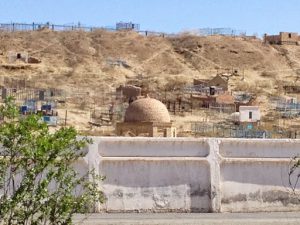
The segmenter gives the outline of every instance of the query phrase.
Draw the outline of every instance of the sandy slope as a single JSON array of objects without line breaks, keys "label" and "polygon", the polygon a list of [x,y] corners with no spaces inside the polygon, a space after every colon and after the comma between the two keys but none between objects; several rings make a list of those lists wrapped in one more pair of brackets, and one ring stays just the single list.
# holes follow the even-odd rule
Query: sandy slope
[{"label": "sandy slope", "polygon": [[[237,70],[240,76],[230,78],[230,89],[254,91],[258,94],[260,102],[268,112],[267,96],[272,95],[282,94],[281,89],[282,84],[296,82],[300,72],[300,46],[275,46],[265,45],[259,40],[248,40],[238,37],[225,37],[221,36],[201,37],[185,35],[171,38],[155,37],[145,37],[132,32],[108,32],[104,31],[84,32],[55,32],[44,30],[42,31],[6,33],[0,33],[0,77],[7,76],[25,78],[37,87],[55,87],[62,88],[67,91],[69,96],[81,95],[83,99],[91,101],[92,97],[103,98],[104,94],[112,91],[119,85],[135,79],[149,88],[158,92],[163,91],[167,83],[172,86],[191,82],[194,77],[202,78],[214,76],[217,71]],[[21,69],[17,68],[9,69],[2,67],[8,64],[6,55],[9,51],[28,52],[29,54],[42,60],[42,64],[37,64]],[[125,61],[127,66],[113,66],[108,63],[118,59]],[[89,116],[82,116],[83,120],[79,123],[81,128],[87,121]],[[76,117],[75,113],[71,122],[76,125],[76,120],[81,120],[80,115]],[[20,61],[15,64],[22,64]]]}]

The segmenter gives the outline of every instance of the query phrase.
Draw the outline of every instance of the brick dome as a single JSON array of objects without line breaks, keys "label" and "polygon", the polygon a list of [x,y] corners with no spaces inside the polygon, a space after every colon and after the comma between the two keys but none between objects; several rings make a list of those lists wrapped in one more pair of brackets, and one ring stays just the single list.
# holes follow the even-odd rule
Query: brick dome
[{"label": "brick dome", "polygon": [[148,97],[144,98],[142,98],[135,101],[130,104],[125,113],[125,117],[124,122],[170,122],[170,118],[169,113],[165,105],[161,102],[155,99]]}]

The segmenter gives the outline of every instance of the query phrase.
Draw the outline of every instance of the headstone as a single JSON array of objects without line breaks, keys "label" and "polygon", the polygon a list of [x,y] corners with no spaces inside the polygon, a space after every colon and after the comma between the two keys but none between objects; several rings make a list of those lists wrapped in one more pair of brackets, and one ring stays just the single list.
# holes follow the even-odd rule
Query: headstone
[{"label": "headstone", "polygon": [[45,91],[41,90],[39,92],[39,100],[41,101],[45,100]]},{"label": "headstone", "polygon": [[6,99],[7,95],[7,89],[6,88],[2,88],[2,99]]}]

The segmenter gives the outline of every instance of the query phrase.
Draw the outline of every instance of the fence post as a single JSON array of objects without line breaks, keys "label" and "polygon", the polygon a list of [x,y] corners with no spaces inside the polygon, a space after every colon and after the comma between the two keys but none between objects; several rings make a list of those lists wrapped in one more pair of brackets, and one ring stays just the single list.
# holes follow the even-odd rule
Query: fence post
[{"label": "fence post", "polygon": [[14,22],[12,25],[12,30],[14,33],[15,26]]},{"label": "fence post", "polygon": [[32,25],[32,29],[34,32],[35,28],[35,25],[33,21]]}]

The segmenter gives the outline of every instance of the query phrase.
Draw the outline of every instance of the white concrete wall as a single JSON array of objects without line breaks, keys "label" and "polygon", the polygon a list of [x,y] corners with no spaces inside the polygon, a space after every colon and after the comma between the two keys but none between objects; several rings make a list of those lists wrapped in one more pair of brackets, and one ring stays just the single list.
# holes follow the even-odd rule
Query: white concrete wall
[{"label": "white concrete wall", "polygon": [[[288,175],[290,158],[296,155],[300,155],[300,141],[294,140],[258,140],[236,139],[207,139],[169,138],[136,138],[114,137],[93,137],[94,144],[90,145],[84,163],[88,166],[83,166],[81,161],[81,168],[95,169],[100,174],[107,177],[99,186],[104,192],[107,198],[106,203],[98,207],[98,211],[119,212],[140,212],[144,211],[155,212],[240,212],[267,211],[300,211],[300,193],[295,193],[289,188]],[[300,192],[300,185],[298,185],[296,192]]]},{"label": "white concrete wall", "polygon": [[[220,144],[220,155],[222,156],[221,165],[222,203],[222,211],[232,211],[237,212],[252,211],[300,211],[300,193],[294,193],[290,188],[288,174],[291,163],[291,158],[300,154],[300,142],[295,140],[229,140],[223,139]],[[293,182],[295,182],[296,177],[293,177]],[[300,187],[298,184],[298,192]]]}]

